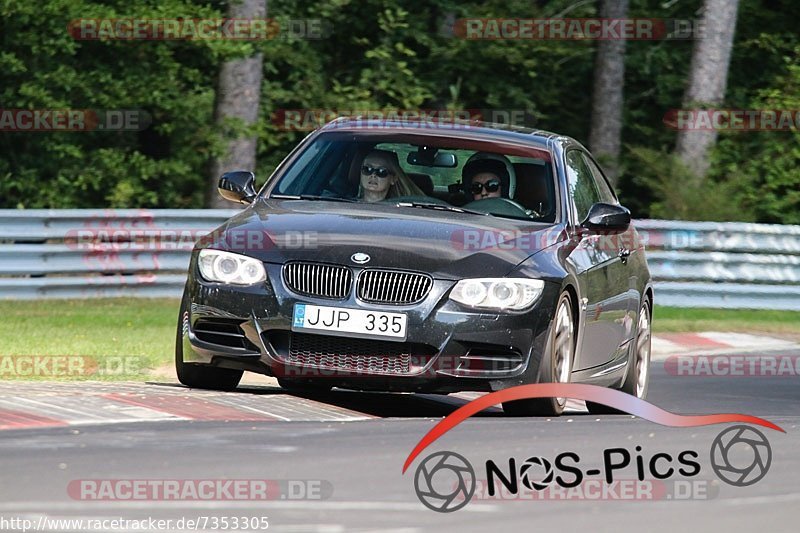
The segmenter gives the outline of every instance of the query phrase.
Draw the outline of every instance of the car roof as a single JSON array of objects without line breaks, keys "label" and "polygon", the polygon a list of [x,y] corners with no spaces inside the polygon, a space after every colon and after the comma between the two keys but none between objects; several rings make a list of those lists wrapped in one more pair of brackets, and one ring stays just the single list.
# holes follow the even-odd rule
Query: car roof
[{"label": "car roof", "polygon": [[355,116],[337,118],[324,125],[319,131],[368,132],[379,134],[384,133],[414,133],[423,134],[427,132],[440,134],[445,133],[450,136],[510,142],[535,145],[539,147],[546,147],[549,140],[577,142],[566,136],[547,131],[512,125],[477,121],[459,121],[435,119],[426,121],[419,119],[399,119],[367,118]]}]

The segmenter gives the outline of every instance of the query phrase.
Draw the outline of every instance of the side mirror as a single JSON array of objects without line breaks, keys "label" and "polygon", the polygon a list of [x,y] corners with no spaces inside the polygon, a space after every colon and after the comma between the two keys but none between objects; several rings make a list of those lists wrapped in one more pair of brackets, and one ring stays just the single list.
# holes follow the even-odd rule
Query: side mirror
[{"label": "side mirror", "polygon": [[231,201],[239,203],[251,203],[257,194],[254,186],[255,182],[255,177],[253,172],[247,171],[234,171],[223,174],[220,178],[218,184],[218,192],[224,198]]},{"label": "side mirror", "polygon": [[628,229],[631,222],[631,215],[628,209],[620,205],[603,203],[596,203],[591,207],[585,220],[583,221],[582,226],[590,230],[605,232],[622,232]]}]

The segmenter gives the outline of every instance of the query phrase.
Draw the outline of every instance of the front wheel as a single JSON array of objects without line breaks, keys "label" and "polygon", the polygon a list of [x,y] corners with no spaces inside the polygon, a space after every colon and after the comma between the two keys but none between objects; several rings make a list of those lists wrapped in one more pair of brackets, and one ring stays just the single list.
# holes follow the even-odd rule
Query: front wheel
[{"label": "front wheel", "polygon": [[[574,359],[575,339],[575,326],[570,295],[564,291],[559,298],[553,323],[549,333],[547,345],[541,362],[539,383],[569,383]],[[567,398],[535,398],[502,403],[504,412],[513,416],[558,416],[562,414],[566,405]]]},{"label": "front wheel", "polygon": [[[651,353],[651,305],[649,299],[645,298],[639,312],[636,337],[631,349],[633,353],[629,360],[625,377],[621,386],[618,390],[634,396],[640,399],[645,399],[648,391],[649,383],[649,369]],[[623,412],[608,406],[587,401],[586,405],[590,413],[597,414],[622,414]]]},{"label": "front wheel", "polygon": [[183,318],[183,311],[179,316],[175,350],[175,366],[178,379],[184,385],[194,388],[229,391],[235,389],[243,376],[243,371],[215,367],[206,365],[187,363],[183,361],[183,338],[182,334]]}]

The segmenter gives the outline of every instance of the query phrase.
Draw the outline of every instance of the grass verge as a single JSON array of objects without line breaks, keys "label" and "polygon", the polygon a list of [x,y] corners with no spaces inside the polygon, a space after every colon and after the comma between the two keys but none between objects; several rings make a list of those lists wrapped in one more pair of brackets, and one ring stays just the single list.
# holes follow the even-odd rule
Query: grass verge
[{"label": "grass verge", "polygon": [[[26,378],[33,379],[40,378],[53,379],[59,377],[71,379],[142,379],[146,370],[169,364],[174,358],[174,344],[179,304],[179,299],[110,298],[106,299],[64,300],[0,301],[0,315],[2,322],[0,329],[0,356],[18,356],[0,358],[0,379]],[[48,360],[47,366],[30,369],[27,356],[67,356]]]},{"label": "grass verge", "polygon": [[[58,379],[57,367],[53,375],[45,367],[43,372],[32,371],[25,358],[29,356],[65,356],[84,359],[84,373],[64,372],[62,367],[61,379],[99,379],[103,380],[146,379],[148,370],[172,364],[179,299],[114,298],[110,299],[20,301],[0,301],[0,379]],[[675,308],[655,306],[653,323],[654,333],[708,331],[733,331],[783,335],[800,340],[800,312]]]},{"label": "grass verge", "polygon": [[729,331],[734,332],[773,334],[778,334],[800,339],[800,312],[788,311],[691,308],[680,308],[655,306],[652,325],[654,333],[671,332]]}]

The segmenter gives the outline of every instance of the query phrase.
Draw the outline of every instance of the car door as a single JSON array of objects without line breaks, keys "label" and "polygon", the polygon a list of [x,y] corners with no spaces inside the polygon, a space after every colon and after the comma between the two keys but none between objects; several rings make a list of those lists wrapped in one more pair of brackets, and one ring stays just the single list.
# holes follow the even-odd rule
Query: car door
[{"label": "car door", "polygon": [[[606,246],[610,248],[612,252],[616,250],[619,259],[609,271],[612,278],[612,284],[616,287],[615,292],[624,290],[626,316],[615,319],[622,321],[624,341],[630,341],[634,333],[634,322],[637,316],[640,303],[639,283],[633,266],[637,263],[631,260],[631,255],[637,253],[636,234],[633,224],[625,232],[615,235],[606,237]],[[583,153],[584,157],[593,176],[602,202],[615,204],[619,203],[617,198],[600,167],[589,154]]]},{"label": "car door", "polygon": [[[576,353],[575,371],[599,366],[618,356],[626,340],[624,323],[627,313],[626,291],[628,286],[621,271],[623,266],[617,249],[608,243],[616,241],[613,237],[590,232],[581,232],[578,243],[570,255],[580,286],[582,299],[579,303],[580,321],[583,325],[583,337],[579,343],[580,351]],[[578,224],[585,219],[592,205],[603,200],[599,189],[582,150],[572,147],[565,154],[568,189],[574,219]]]}]

